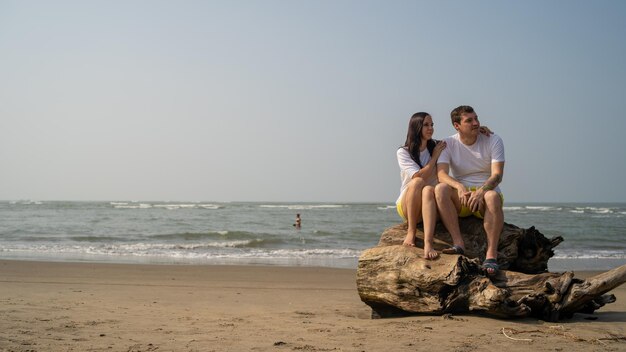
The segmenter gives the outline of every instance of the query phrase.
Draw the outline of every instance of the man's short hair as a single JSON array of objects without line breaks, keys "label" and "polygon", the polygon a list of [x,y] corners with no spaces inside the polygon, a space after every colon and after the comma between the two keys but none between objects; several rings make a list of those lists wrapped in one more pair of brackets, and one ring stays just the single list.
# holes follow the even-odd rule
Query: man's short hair
[{"label": "man's short hair", "polygon": [[451,118],[452,124],[461,122],[461,118],[463,114],[468,113],[473,113],[475,112],[473,108],[471,106],[467,106],[463,105],[456,108],[451,112]]}]

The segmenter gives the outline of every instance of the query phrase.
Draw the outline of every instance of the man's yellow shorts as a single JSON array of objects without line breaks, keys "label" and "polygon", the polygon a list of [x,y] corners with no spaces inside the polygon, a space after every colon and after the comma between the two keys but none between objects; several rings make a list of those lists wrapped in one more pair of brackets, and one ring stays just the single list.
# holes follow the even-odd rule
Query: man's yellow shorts
[{"label": "man's yellow shorts", "polygon": [[[460,217],[467,217],[471,215],[472,215],[478,218],[483,219],[483,214],[479,211],[472,212],[467,206],[462,206],[462,207],[458,215]],[[474,190],[475,192],[478,187],[467,187],[468,190],[473,192]],[[503,205],[504,201],[504,197],[502,193],[498,193],[500,196]]]},{"label": "man's yellow shorts", "polygon": [[[483,214],[480,213],[480,211],[472,212],[471,211],[468,206],[462,206],[460,213],[457,215],[460,217],[467,217],[471,215],[472,215],[478,218],[483,219]],[[401,202],[396,203],[396,209],[399,216],[405,221],[407,221],[407,218],[402,209]],[[468,187],[469,192],[470,191],[476,191],[477,187]],[[502,193],[499,193],[502,203],[504,202],[504,197]]]}]

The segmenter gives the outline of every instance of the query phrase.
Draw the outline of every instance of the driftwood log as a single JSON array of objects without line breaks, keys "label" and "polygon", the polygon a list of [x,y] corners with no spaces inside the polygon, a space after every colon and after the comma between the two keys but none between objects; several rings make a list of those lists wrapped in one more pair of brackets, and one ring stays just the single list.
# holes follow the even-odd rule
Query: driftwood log
[{"label": "driftwood log", "polygon": [[[546,272],[549,258],[554,255],[553,249],[564,240],[560,235],[549,240],[533,227],[527,229],[523,229],[511,224],[505,223],[500,238],[498,249],[498,263],[501,269],[510,270],[531,274]],[[465,243],[465,256],[472,258],[477,258],[483,261],[487,246],[485,233],[482,220],[474,217],[459,218],[459,224]],[[381,236],[378,246],[401,245],[406,235],[407,224],[403,223],[386,229]],[[439,251],[452,245],[451,237],[445,228],[441,223],[436,223],[434,248]],[[416,239],[416,246],[423,249],[423,234],[422,229],[418,228]]]},{"label": "driftwood log", "polygon": [[[406,232],[406,225],[400,225],[389,228],[382,235],[378,246],[364,251],[359,259],[357,274],[357,288],[362,301],[371,307],[373,318],[401,316],[414,314],[477,313],[503,318],[534,317],[549,321],[569,318],[576,312],[591,313],[604,305],[615,301],[615,296],[606,293],[626,281],[626,265],[585,280],[576,279],[572,272],[560,273],[547,273],[547,261],[553,254],[552,249],[564,239],[558,237],[549,240],[533,228],[522,229],[506,223],[499,246],[499,263],[502,270],[493,278],[485,277],[480,269],[480,264],[484,258],[485,239],[481,220],[472,218],[459,220],[466,246],[466,255],[442,255],[436,260],[423,259],[423,233],[419,233],[415,248],[401,245]],[[451,245],[449,234],[439,224],[436,230],[435,248],[439,250]]]}]

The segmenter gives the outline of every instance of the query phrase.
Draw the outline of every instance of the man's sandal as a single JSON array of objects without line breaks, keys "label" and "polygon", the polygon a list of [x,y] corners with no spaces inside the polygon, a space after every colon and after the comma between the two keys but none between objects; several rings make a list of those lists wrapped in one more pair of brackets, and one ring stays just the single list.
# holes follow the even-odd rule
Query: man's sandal
[{"label": "man's sandal", "polygon": [[456,254],[463,255],[464,253],[464,249],[461,247],[457,245],[454,245],[449,248],[444,249],[443,248],[442,253],[447,254]]},{"label": "man's sandal", "polygon": [[[483,271],[486,275],[491,277],[496,275],[498,273],[499,269],[499,265],[497,264],[497,260],[493,258],[489,258],[491,259],[485,259],[481,267]],[[491,269],[491,273],[490,271],[489,269]]]}]

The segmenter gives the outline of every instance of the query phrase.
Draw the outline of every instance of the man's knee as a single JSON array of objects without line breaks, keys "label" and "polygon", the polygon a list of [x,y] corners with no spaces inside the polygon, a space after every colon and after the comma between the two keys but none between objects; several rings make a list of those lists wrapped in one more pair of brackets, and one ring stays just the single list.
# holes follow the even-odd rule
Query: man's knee
[{"label": "man's knee", "polygon": [[494,212],[502,212],[503,210],[502,198],[498,192],[491,190],[485,193],[484,197],[486,210],[488,210]]},{"label": "man's knee", "polygon": [[450,189],[449,185],[442,183],[440,183],[435,186],[434,192],[437,199],[443,199],[450,196]]}]

